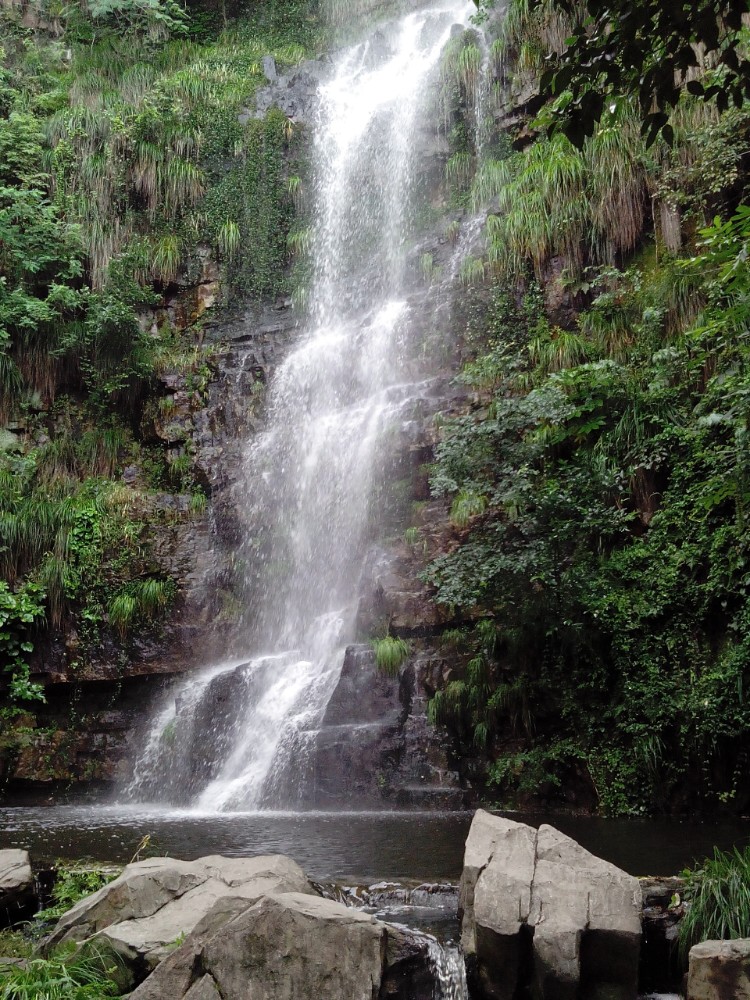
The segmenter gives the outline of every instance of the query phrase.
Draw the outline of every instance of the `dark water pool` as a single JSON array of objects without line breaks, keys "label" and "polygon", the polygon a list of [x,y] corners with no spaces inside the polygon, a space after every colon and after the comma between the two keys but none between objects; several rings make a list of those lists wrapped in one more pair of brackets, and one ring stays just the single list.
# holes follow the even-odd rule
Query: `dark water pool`
[{"label": "dark water pool", "polygon": [[[145,835],[150,836],[150,853],[169,854],[187,859],[213,853],[237,856],[279,852],[293,856],[313,878],[369,882],[378,879],[456,880],[460,876],[464,844],[472,813],[281,813],[275,812],[202,815],[186,811],[165,811],[157,808],[112,806],[60,807],[42,808],[0,808],[0,847],[27,847],[36,865],[59,858],[89,857],[101,861],[128,862]],[[505,814],[533,825],[549,821],[592,851],[636,875],[673,874],[712,851],[714,845],[725,848],[750,844],[750,822],[711,825],[662,821],[612,820],[557,816]]]}]

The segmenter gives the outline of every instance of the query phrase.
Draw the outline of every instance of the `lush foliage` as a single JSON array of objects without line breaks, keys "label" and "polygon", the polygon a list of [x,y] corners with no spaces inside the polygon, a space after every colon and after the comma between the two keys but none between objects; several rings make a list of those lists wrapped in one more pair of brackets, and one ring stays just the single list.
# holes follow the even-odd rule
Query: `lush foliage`
[{"label": "lush foliage", "polygon": [[117,872],[83,864],[70,865],[58,862],[55,868],[55,880],[52,892],[52,905],[39,912],[35,919],[46,923],[55,921],[81,899],[95,892],[117,877]]},{"label": "lush foliage", "polygon": [[746,938],[750,935],[750,848],[735,849],[728,854],[716,849],[713,857],[692,869],[682,872],[686,880],[683,895],[686,911],[679,925],[679,938],[680,950],[685,960],[693,945],[705,940],[722,940]]},{"label": "lush foliage", "polygon": [[409,656],[410,649],[408,644],[403,638],[387,636],[382,638],[373,640],[372,644],[378,668],[391,677],[398,676],[400,668]]},{"label": "lush foliage", "polygon": [[[739,108],[750,95],[750,66],[742,33],[742,17],[748,13],[746,0],[703,0],[699,2],[663,4],[654,0],[635,5],[617,0],[516,0],[510,5],[509,28],[521,42],[518,54],[527,62],[529,38],[534,40],[535,61],[546,59],[547,67],[540,77],[539,88],[543,98],[561,98],[555,108],[551,131],[561,130],[578,147],[594,132],[613,98],[629,95],[639,100],[643,133],[651,143],[659,132],[670,141],[673,133],[668,116],[685,91],[702,100],[715,102],[721,112],[733,104]],[[495,7],[494,0],[476,0],[482,12]]]},{"label": "lush foliage", "polygon": [[[172,397],[163,397],[162,375],[182,379],[194,406],[200,406],[212,373],[197,311],[187,317],[188,331],[172,330],[165,305],[179,293],[178,284],[198,283],[211,256],[221,265],[224,295],[272,296],[284,290],[287,237],[294,208],[284,166],[297,132],[280,111],[258,119],[240,114],[264,80],[261,57],[272,54],[281,68],[299,62],[316,28],[309,3],[261,5],[230,25],[235,9],[192,6],[189,13],[173,0],[101,0],[85,4],[36,4],[37,30],[25,26],[14,7],[0,13],[5,48],[0,50],[0,662],[9,675],[9,696],[29,702],[44,696],[29,674],[35,644],[44,628],[75,628],[80,657],[113,632],[123,642],[134,625],[156,620],[177,594],[152,553],[151,540],[170,514],[152,493],[160,489],[191,494],[190,513],[201,513],[206,499],[193,473],[190,441],[181,436],[161,453],[150,428],[168,423]],[[113,482],[128,463],[142,470],[136,486]]]},{"label": "lush foliage", "polygon": [[698,252],[688,260],[657,262],[647,254],[626,272],[605,268],[592,280],[593,301],[574,331],[550,327],[532,294],[520,309],[498,286],[502,321],[493,328],[489,352],[468,365],[463,378],[484,393],[484,409],[447,424],[433,477],[433,491],[448,498],[461,545],[433,562],[428,575],[442,604],[486,618],[469,647],[465,678],[454,681],[432,702],[435,720],[451,722],[477,745],[493,747],[494,779],[504,800],[541,787],[554,796],[586,783],[604,812],[616,813],[677,808],[688,797],[743,810],[747,804],[742,785],[750,720],[747,696],[750,655],[747,509],[748,475],[747,243],[750,238],[750,212],[743,208],[729,221],[704,230]]}]

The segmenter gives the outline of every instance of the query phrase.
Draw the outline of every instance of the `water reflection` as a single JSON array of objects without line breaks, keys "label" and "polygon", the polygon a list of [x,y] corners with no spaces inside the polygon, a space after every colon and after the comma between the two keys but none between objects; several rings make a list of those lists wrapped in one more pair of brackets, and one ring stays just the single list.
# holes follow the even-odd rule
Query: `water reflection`
[{"label": "water reflection", "polygon": [[[209,814],[144,807],[63,806],[48,808],[0,808],[0,847],[28,848],[36,865],[59,858],[90,857],[99,861],[129,862],[143,836],[149,834],[154,852],[190,859],[209,854],[236,856],[279,852],[293,857],[313,878],[365,883],[378,879],[457,880],[461,871],[464,844],[472,813],[271,812]],[[636,875],[673,874],[711,852],[715,844],[725,849],[750,843],[750,822],[702,824],[655,820],[610,820],[537,814],[503,814],[535,826],[548,821],[580,842],[584,847]]]}]

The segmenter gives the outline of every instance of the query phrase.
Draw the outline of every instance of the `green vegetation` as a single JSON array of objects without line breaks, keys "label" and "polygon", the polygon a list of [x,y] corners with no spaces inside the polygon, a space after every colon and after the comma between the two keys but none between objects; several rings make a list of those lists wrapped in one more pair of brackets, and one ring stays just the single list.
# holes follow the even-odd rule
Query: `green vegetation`
[{"label": "green vegetation", "polygon": [[[424,573],[440,603],[466,625],[452,653],[459,669],[431,701],[431,718],[456,732],[467,753],[487,760],[492,796],[507,805],[542,795],[548,802],[588,804],[608,815],[695,809],[743,813],[749,802],[742,780],[750,747],[750,622],[747,511],[750,494],[748,434],[749,210],[745,203],[748,179],[737,136],[747,137],[750,111],[746,105],[726,110],[684,94],[674,108],[669,136],[654,141],[637,100],[625,85],[596,116],[596,125],[577,146],[555,129],[558,97],[521,122],[517,152],[502,135],[489,135],[482,155],[464,168],[475,206],[489,208],[486,257],[466,259],[461,275],[478,305],[466,310],[464,382],[475,392],[472,410],[443,424],[431,481],[434,495],[444,499],[454,538]],[[487,71],[527,86],[540,72],[546,51],[564,46],[574,13],[572,4],[530,4],[512,3]],[[453,113],[468,127],[473,110],[459,101]]]},{"label": "green vegetation", "polygon": [[53,923],[81,899],[95,892],[118,876],[119,872],[83,863],[72,864],[58,862],[55,867],[55,879],[52,891],[52,905],[36,914],[35,920],[45,923]]},{"label": "green vegetation", "polygon": [[398,677],[400,668],[409,656],[410,650],[408,643],[402,638],[390,636],[372,640],[372,644],[375,654],[377,667],[389,677]]},{"label": "green vegetation", "polygon": [[84,956],[73,950],[62,950],[43,958],[35,952],[35,942],[63,914],[82,898],[96,891],[117,876],[117,872],[86,865],[57,863],[51,905],[36,915],[32,924],[24,926],[24,930],[4,931],[0,936],[0,946],[3,955],[25,959],[23,967],[7,967],[0,978],[0,1000],[102,1000],[106,997],[117,997],[121,993],[114,980],[116,970],[103,954],[91,953]]},{"label": "green vegetation", "polygon": [[[559,129],[578,147],[593,135],[611,101],[627,93],[638,100],[643,133],[651,142],[660,133],[670,142],[674,134],[668,117],[685,92],[715,105],[723,112],[733,103],[738,108],[750,97],[750,72],[743,21],[748,9],[744,0],[701,0],[664,5],[655,0],[647,0],[635,6],[623,0],[514,0],[509,7],[502,43],[512,45],[521,66],[539,71],[539,92],[552,102],[552,131]],[[483,21],[496,5],[496,0],[476,0]]]},{"label": "green vegetation", "polygon": [[[35,648],[45,631],[74,628],[80,639],[72,669],[108,635],[125,642],[134,625],[156,621],[178,594],[151,551],[153,536],[172,515],[153,494],[158,491],[190,493],[189,516],[201,515],[207,502],[193,469],[192,447],[172,397],[163,395],[162,377],[181,379],[195,409],[201,405],[213,374],[211,348],[204,346],[200,312],[187,297],[181,329],[173,329],[166,305],[180,295],[180,285],[197,284],[210,257],[221,266],[223,302],[236,296],[273,296],[285,290],[285,267],[297,188],[288,181],[298,132],[277,109],[258,119],[240,115],[264,81],[262,57],[272,55],[281,69],[297,64],[316,38],[317,24],[309,3],[264,4],[244,14],[228,4],[192,5],[188,12],[172,0],[108,0],[100,3],[35,4],[36,27],[28,27],[13,6],[0,12],[3,42],[0,52],[0,665],[8,674],[10,699],[33,704],[44,692],[30,677]],[[142,470],[136,484],[127,487],[117,480],[128,464]],[[154,444],[153,426],[166,428],[162,445]]]},{"label": "green vegetation", "polygon": [[690,947],[704,940],[721,940],[745,938],[750,934],[750,847],[743,850],[736,848],[728,854],[716,849],[713,857],[692,869],[682,873],[686,880],[683,897],[687,908],[679,926],[679,943],[681,955],[686,962]]},{"label": "green vegetation", "polygon": [[23,967],[10,967],[0,980],[0,1000],[88,1000],[102,1000],[106,997],[118,997],[120,990],[96,961],[54,956],[50,958],[29,958]]}]

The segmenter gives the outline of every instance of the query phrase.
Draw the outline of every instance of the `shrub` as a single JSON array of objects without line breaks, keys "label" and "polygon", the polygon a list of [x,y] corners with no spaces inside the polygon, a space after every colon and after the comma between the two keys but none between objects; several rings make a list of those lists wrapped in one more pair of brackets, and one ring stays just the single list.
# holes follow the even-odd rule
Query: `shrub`
[{"label": "shrub", "polygon": [[52,890],[52,905],[37,914],[36,919],[46,922],[55,921],[81,899],[97,891],[117,876],[118,872],[99,868],[79,865],[66,865],[58,863],[56,867],[54,886]]},{"label": "shrub", "polygon": [[686,883],[684,892],[687,910],[680,924],[679,945],[681,955],[686,960],[690,949],[693,945],[705,940],[724,940],[750,937],[750,846],[725,853],[716,848],[713,856],[694,868],[683,873]]}]

